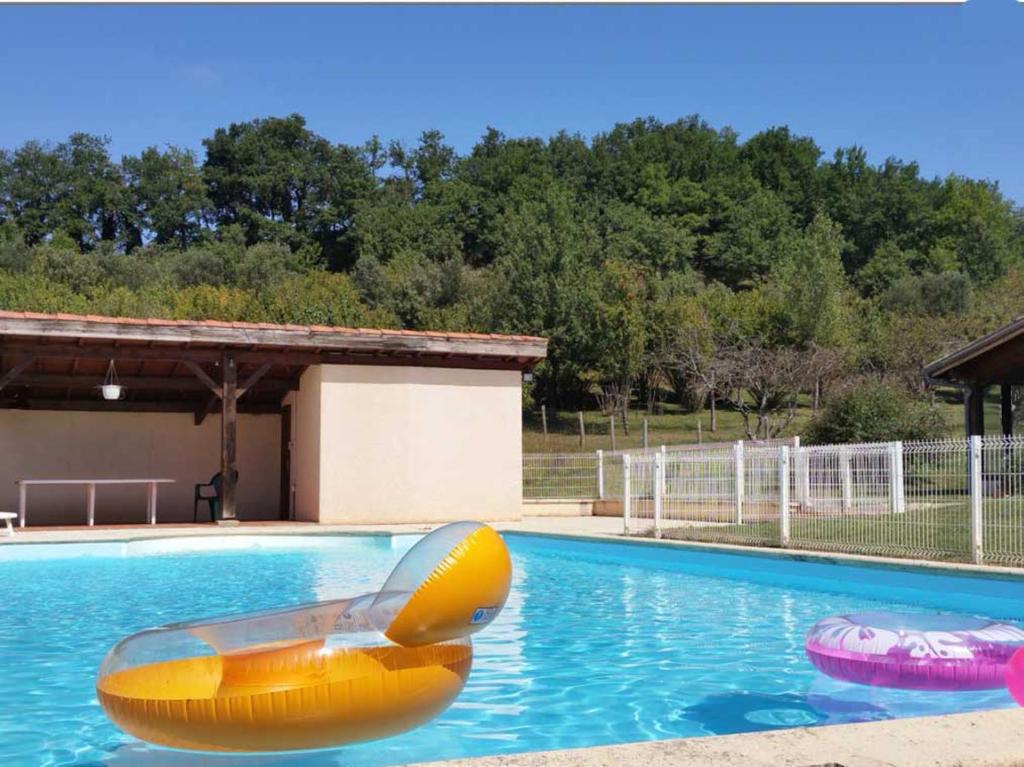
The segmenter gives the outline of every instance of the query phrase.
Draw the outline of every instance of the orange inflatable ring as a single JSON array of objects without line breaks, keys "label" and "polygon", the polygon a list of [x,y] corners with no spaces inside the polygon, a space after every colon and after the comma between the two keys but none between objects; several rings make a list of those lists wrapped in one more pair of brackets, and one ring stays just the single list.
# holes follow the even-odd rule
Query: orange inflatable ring
[{"label": "orange inflatable ring", "polygon": [[447,525],[426,536],[403,557],[379,592],[348,599],[323,602],[283,610],[181,624],[139,632],[119,642],[104,659],[97,683],[98,698],[108,716],[122,729],[141,739],[169,747],[221,751],[279,751],[329,747],[393,735],[425,723],[446,709],[462,690],[473,662],[470,635],[489,624],[504,605],[511,583],[511,560],[502,539],[491,527],[469,522]]}]

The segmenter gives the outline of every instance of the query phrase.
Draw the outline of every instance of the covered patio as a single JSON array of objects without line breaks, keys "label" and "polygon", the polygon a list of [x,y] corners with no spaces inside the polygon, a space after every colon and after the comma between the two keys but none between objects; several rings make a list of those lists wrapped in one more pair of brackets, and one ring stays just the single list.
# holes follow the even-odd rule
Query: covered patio
[{"label": "covered patio", "polygon": [[1013,435],[1013,387],[1024,385],[1024,316],[980,338],[924,367],[925,382],[929,385],[942,385],[959,387],[963,393],[965,433],[969,436],[986,434],[984,406],[986,394],[991,387],[998,386],[1000,390],[1000,431],[1005,436]]},{"label": "covered patio", "polygon": [[[78,486],[27,486],[27,524],[139,523],[149,521],[191,522],[193,513],[193,487],[220,473],[220,521],[288,519],[361,523],[395,515],[405,521],[436,521],[446,502],[457,512],[467,504],[426,475],[456,461],[468,461],[465,471],[477,470],[470,451],[493,456],[507,485],[513,462],[518,510],[520,375],[545,356],[543,338],[200,321],[180,321],[0,312],[0,510],[18,509],[28,480],[75,480]],[[105,400],[99,390],[113,368],[124,393],[118,400]],[[365,494],[389,479],[391,487],[358,512],[352,492]],[[146,492],[159,481],[159,503],[151,518]],[[147,488],[98,484],[104,480],[143,480]],[[507,517],[512,506],[502,498],[497,513]],[[416,501],[427,487],[435,495],[429,503]],[[438,422],[453,424],[449,435],[437,431]]]}]

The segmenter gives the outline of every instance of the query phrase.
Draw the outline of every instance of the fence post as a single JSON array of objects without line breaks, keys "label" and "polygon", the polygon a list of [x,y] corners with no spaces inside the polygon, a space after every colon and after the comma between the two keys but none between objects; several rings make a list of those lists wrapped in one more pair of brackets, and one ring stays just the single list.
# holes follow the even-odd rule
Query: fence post
[{"label": "fence post", "polygon": [[842,508],[844,512],[848,512],[852,510],[853,504],[853,475],[851,463],[851,457],[849,451],[844,448],[840,448],[839,456],[842,491]]},{"label": "fence post", "polygon": [[643,448],[646,449],[649,447],[648,440],[649,433],[648,430],[648,419],[644,417],[643,422]]},{"label": "fence post", "polygon": [[745,467],[744,462],[744,445],[742,440],[738,440],[734,445],[734,475],[735,517],[735,524],[741,524],[743,516]]},{"label": "fence post", "polygon": [[790,459],[790,450],[788,446],[781,446],[778,460],[779,482],[780,530],[780,545],[784,548],[789,545],[790,539],[789,483],[790,477],[789,467]]},{"label": "fence post", "polygon": [[794,463],[796,468],[797,484],[797,502],[799,506],[809,508],[811,505],[810,490],[810,457],[805,448],[801,446],[799,435],[793,438]]},{"label": "fence post", "polygon": [[903,463],[903,444],[901,440],[892,443],[890,455],[890,471],[892,490],[892,509],[894,513],[901,514],[905,512],[904,472]]},{"label": "fence post", "polygon": [[983,564],[984,559],[983,542],[983,520],[982,449],[982,441],[980,435],[972,435],[969,440],[970,492],[970,511],[971,549],[972,561],[976,564]]},{"label": "fence post", "polygon": [[654,498],[654,510],[655,538],[662,538],[661,525],[662,510],[664,490],[664,471],[665,453],[661,452],[655,455]]},{"label": "fence post", "polygon": [[596,452],[597,480],[598,499],[603,500],[605,496],[604,479],[603,450],[599,449]]},{"label": "fence post", "polygon": [[629,454],[623,454],[623,506],[624,532],[628,534],[630,530],[631,508],[631,468],[630,464],[631,460]]}]

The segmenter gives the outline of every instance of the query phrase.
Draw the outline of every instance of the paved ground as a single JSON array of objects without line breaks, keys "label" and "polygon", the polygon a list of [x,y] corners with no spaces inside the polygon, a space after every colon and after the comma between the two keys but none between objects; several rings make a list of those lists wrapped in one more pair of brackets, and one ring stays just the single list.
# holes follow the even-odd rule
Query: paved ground
[{"label": "paved ground", "polygon": [[[16,528],[13,536],[0,535],[0,545],[10,543],[39,543],[103,541],[191,535],[213,535],[292,534],[378,533],[382,534],[427,532],[438,525],[431,524],[395,525],[323,525],[314,523],[269,521],[265,522],[246,522],[231,526],[210,524],[183,524],[163,523],[156,525],[113,525]],[[602,517],[527,517],[520,521],[494,524],[499,529],[529,532],[594,535],[620,535],[623,530],[622,518]]]}]

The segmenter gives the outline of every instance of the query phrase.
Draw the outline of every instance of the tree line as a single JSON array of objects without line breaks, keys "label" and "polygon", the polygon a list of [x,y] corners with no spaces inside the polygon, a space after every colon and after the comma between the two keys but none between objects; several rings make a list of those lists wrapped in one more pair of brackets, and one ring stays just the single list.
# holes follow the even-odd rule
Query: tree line
[{"label": "tree line", "polygon": [[33,141],[0,152],[0,308],[104,314],[530,333],[550,338],[549,359],[538,369],[530,395],[552,407],[577,407],[596,400],[610,414],[639,401],[654,410],[668,396],[690,407],[724,405],[741,411],[752,437],[782,431],[800,396],[817,401],[850,380],[879,380],[921,397],[920,365],[958,343],[1020,313],[1024,236],[1023,213],[990,182],[963,177],[925,178],[915,163],[891,158],[872,165],[862,147],[844,148],[827,157],[813,140],[777,126],[742,140],[729,128],[717,129],[695,116],[668,123],[649,118],[621,124],[590,138],[563,132],[548,138],[512,138],[490,128],[465,155],[455,151],[438,131],[425,131],[413,146],[373,138],[356,147],[311,132],[301,115],[233,123],[203,140],[203,157],[185,148],[155,146],[116,160],[106,138],[77,132],[58,144]]}]

